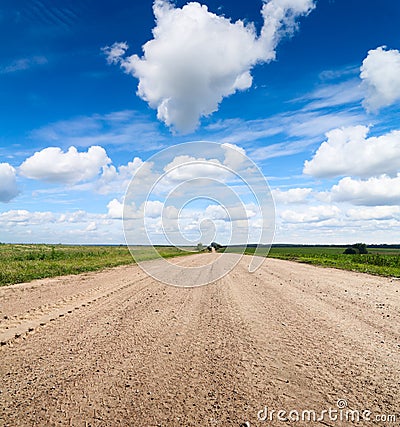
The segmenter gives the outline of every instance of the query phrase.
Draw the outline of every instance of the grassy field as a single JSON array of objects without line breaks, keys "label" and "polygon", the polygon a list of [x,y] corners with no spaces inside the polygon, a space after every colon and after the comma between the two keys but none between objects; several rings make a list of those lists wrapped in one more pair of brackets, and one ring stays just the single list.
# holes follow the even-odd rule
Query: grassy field
[{"label": "grassy field", "polygon": [[[387,276],[396,277],[400,277],[400,249],[390,248],[368,248],[368,254],[348,255],[342,253],[347,247],[319,246],[273,246],[268,255],[269,257],[289,260],[323,266]],[[245,250],[245,254],[253,254],[255,249],[250,247]]]},{"label": "grassy field", "polygon": [[[78,274],[83,272],[99,270],[108,267],[113,267],[133,263],[134,261],[131,254],[126,246],[83,246],[28,244],[0,244],[0,286],[29,281],[35,279],[71,274]],[[188,254],[187,252],[171,247],[158,247],[160,255],[166,258],[169,257]],[[146,248],[142,248],[142,258],[150,259],[152,254],[147,254]]]},{"label": "grassy field", "polygon": [[[126,246],[83,246],[28,244],[0,244],[0,286],[29,281],[35,279],[100,270],[104,268],[134,263],[132,256]],[[269,257],[289,260],[323,266],[363,272],[385,276],[400,277],[400,249],[390,248],[368,248],[368,254],[358,255],[347,255],[343,254],[345,247],[321,246],[273,246],[269,253]],[[189,253],[173,247],[158,247],[159,254],[165,258],[184,255]],[[135,251],[140,261],[154,258],[153,252],[145,247],[136,247]],[[224,250],[231,252],[237,252],[243,250],[239,247],[230,247]],[[253,254],[256,248],[250,247],[245,250],[245,254]],[[267,256],[267,250],[263,251],[258,254]]]}]

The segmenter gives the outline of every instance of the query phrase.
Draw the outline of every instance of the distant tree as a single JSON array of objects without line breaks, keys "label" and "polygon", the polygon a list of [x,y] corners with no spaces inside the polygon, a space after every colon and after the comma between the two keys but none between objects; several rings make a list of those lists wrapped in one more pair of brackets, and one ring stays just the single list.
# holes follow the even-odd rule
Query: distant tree
[{"label": "distant tree", "polygon": [[357,250],[359,254],[368,254],[367,245],[364,243],[357,243],[351,246]]},{"label": "distant tree", "polygon": [[213,242],[209,245],[216,250],[216,251],[222,248],[223,247],[219,244],[215,242]]},{"label": "distant tree", "polygon": [[368,254],[367,245],[364,243],[357,243],[348,247],[344,252],[344,254]]},{"label": "distant tree", "polygon": [[203,245],[201,242],[197,244],[197,251],[201,252],[202,250],[203,252]]},{"label": "distant tree", "polygon": [[214,250],[215,251],[217,251],[224,247],[223,246],[215,242],[213,242],[208,246],[207,247],[208,251],[210,251],[210,252]]}]

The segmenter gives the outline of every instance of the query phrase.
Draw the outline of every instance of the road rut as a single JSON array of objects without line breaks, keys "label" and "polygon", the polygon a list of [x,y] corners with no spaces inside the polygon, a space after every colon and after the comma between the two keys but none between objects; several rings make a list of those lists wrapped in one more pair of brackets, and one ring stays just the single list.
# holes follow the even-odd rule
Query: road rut
[{"label": "road rut", "polygon": [[[191,288],[182,288],[165,285],[149,277],[136,265],[119,267],[101,272],[42,280],[0,289],[0,337],[1,345],[0,425],[5,426],[276,426],[288,424],[275,418],[267,421],[260,420],[263,409],[293,411],[311,410],[318,413],[344,404],[344,409],[372,411],[370,418],[356,425],[400,425],[400,284],[397,280],[271,259],[267,259],[261,268],[251,275],[247,270],[250,258],[245,256],[232,272],[210,285]],[[173,260],[182,265],[207,262],[217,254],[202,254]],[[326,418],[311,425],[349,426],[349,422]],[[397,415],[397,423],[383,423],[378,417]],[[294,425],[306,425],[300,421]]]}]

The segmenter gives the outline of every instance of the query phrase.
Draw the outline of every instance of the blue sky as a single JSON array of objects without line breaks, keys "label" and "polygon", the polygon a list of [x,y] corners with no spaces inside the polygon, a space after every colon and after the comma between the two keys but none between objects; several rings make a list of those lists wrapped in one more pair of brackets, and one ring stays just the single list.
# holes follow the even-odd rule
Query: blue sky
[{"label": "blue sky", "polygon": [[[62,0],[4,0],[0,6],[1,37],[0,54],[0,242],[124,243],[121,215],[126,188],[136,169],[162,149],[185,142],[207,140],[236,147],[258,165],[271,187],[276,207],[276,242],[299,243],[343,243],[361,241],[372,243],[400,243],[400,132],[399,114],[400,92],[400,3],[394,0],[372,1],[340,0],[251,0],[247,1],[211,0],[187,5],[184,1],[169,2],[164,0],[137,2],[122,0],[107,2],[88,0],[73,3]],[[213,212],[218,240],[226,242],[226,219]],[[184,224],[190,231],[200,219],[192,211]],[[206,151],[197,157],[210,158]]]}]

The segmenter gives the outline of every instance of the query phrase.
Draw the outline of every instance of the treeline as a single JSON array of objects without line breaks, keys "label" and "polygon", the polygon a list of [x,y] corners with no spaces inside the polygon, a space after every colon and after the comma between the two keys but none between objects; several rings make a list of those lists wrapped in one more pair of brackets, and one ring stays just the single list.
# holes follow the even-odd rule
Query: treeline
[{"label": "treeline", "polygon": [[[281,243],[283,244],[272,244],[270,248],[329,248],[344,248],[353,246],[353,244],[287,244]],[[400,249],[400,244],[366,244],[367,248],[374,249],[374,248],[379,249]],[[229,247],[241,247],[246,246],[247,248],[264,247],[268,247],[268,245],[246,244],[248,245],[229,245]]]}]

